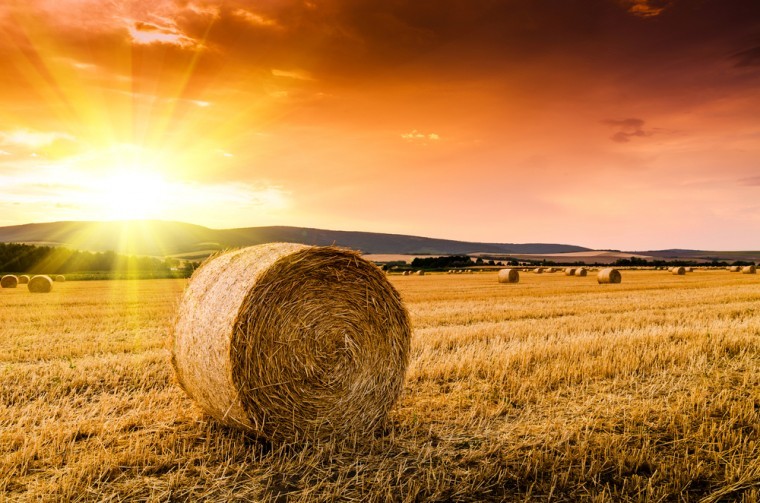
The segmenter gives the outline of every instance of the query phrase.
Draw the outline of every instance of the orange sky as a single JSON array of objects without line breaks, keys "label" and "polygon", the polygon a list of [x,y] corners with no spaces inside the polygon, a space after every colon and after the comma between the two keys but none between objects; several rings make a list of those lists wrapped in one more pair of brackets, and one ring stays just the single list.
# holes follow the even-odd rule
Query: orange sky
[{"label": "orange sky", "polygon": [[0,226],[43,221],[136,218],[178,220],[220,228],[266,225],[289,225],[399,233],[491,242],[560,242],[600,248],[635,250],[671,248],[752,249],[760,248],[760,3],[756,0],[411,0],[403,1],[351,0],[12,0],[0,6]]}]

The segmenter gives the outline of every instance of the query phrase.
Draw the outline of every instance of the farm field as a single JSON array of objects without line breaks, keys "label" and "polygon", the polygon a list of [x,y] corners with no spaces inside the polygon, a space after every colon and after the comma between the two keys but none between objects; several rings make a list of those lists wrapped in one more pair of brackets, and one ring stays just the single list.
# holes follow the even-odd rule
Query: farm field
[{"label": "farm field", "polygon": [[664,271],[623,271],[622,285],[597,285],[595,273],[582,277],[522,272],[519,284],[497,284],[495,272],[467,275],[390,276],[406,302],[413,324],[412,355],[405,388],[384,429],[373,438],[352,439],[348,442],[293,446],[272,445],[209,421],[175,383],[170,364],[167,335],[185,280],[92,281],[57,284],[49,295],[32,295],[23,287],[0,290],[0,501],[749,501],[760,500],[760,276],[702,270],[679,277]]}]

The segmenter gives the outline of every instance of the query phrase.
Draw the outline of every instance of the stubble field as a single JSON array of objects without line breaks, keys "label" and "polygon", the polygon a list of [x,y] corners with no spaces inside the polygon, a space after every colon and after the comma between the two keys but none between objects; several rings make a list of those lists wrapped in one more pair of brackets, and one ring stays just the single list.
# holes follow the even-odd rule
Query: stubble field
[{"label": "stubble field", "polygon": [[50,295],[31,295],[24,287],[0,292],[0,500],[17,501],[751,501],[760,500],[760,276],[702,270],[678,278],[663,271],[624,271],[621,285],[597,285],[595,277],[522,273],[520,284],[497,284],[495,273],[390,277],[404,298],[413,320],[412,356],[404,392],[382,432],[351,442],[291,446],[273,445],[218,425],[204,416],[176,385],[169,362],[166,336],[185,280],[103,281],[57,283]]}]

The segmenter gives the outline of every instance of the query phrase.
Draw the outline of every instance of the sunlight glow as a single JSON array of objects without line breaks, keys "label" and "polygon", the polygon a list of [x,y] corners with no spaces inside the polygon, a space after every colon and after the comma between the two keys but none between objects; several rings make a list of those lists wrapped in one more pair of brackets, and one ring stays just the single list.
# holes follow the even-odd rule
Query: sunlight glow
[{"label": "sunlight glow", "polygon": [[135,219],[156,218],[160,216],[165,208],[162,195],[166,194],[171,189],[161,175],[154,172],[120,170],[92,182],[87,188],[91,196],[94,208],[101,213],[100,218],[111,219]]}]

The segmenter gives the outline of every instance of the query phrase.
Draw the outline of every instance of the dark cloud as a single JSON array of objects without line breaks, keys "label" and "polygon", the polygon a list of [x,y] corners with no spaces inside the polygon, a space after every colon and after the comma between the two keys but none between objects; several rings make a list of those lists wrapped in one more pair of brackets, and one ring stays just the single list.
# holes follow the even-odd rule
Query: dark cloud
[{"label": "dark cloud", "polygon": [[741,67],[760,66],[760,46],[756,46],[736,53],[733,57],[736,67]]},{"label": "dark cloud", "polygon": [[643,126],[646,123],[642,120],[637,118],[629,118],[621,120],[609,119],[602,121],[602,122],[619,130],[610,137],[614,141],[620,143],[626,143],[635,137],[645,137],[650,136],[654,132],[644,130]]},{"label": "dark cloud", "polygon": [[631,14],[645,18],[657,16],[661,14],[667,8],[673,3],[672,0],[623,0],[622,3]]},{"label": "dark cloud", "polygon": [[739,182],[741,185],[750,186],[760,186],[760,176],[755,176],[757,177],[752,177],[740,179]]}]

